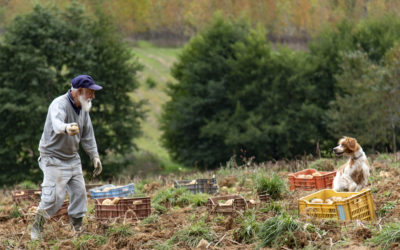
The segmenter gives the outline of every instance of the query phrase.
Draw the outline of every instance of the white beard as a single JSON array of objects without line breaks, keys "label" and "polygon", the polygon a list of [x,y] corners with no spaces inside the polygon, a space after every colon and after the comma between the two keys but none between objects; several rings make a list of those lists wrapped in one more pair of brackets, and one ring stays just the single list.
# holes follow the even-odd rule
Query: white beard
[{"label": "white beard", "polygon": [[88,99],[86,100],[83,95],[79,95],[79,101],[81,104],[82,109],[87,112],[89,112],[92,106],[92,104],[91,99]]}]

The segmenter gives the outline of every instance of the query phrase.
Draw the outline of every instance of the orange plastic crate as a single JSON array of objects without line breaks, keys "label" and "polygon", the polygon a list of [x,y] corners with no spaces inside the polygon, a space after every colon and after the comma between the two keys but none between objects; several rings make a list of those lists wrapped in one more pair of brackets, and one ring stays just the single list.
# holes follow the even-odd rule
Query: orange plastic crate
[{"label": "orange plastic crate", "polygon": [[[289,178],[290,190],[304,190],[323,189],[327,189],[332,188],[333,180],[336,175],[336,171],[330,172],[326,172],[318,171],[314,169],[307,169],[291,174],[289,174]],[[321,176],[313,176],[313,178],[311,179],[301,178],[297,177],[302,174],[305,175],[311,175],[316,172],[320,172]]]}]

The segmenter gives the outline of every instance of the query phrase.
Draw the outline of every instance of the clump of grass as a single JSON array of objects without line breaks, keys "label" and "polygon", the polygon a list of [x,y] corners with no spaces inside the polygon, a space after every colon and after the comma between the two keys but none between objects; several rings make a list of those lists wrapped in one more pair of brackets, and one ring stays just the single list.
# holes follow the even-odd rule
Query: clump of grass
[{"label": "clump of grass", "polygon": [[274,201],[271,202],[264,207],[259,210],[262,212],[272,212],[276,214],[278,214],[284,211],[284,208],[278,203]]},{"label": "clump of grass", "polygon": [[384,204],[381,209],[378,210],[378,215],[382,217],[389,213],[392,210],[397,206],[398,202],[397,200],[395,201],[389,201]]},{"label": "clump of grass", "polygon": [[275,173],[270,174],[268,175],[265,173],[260,173],[255,175],[254,180],[255,186],[258,193],[267,192],[273,200],[278,199],[282,197],[285,192],[287,192],[287,183]]},{"label": "clump of grass", "polygon": [[133,232],[128,225],[120,224],[115,224],[109,228],[107,232],[107,236],[108,236],[127,237],[133,235]]},{"label": "clump of grass", "polygon": [[24,189],[37,189],[37,185],[31,181],[30,180],[26,180],[22,182],[17,185],[19,188]]},{"label": "clump of grass", "polygon": [[384,248],[382,249],[386,249],[390,248],[393,243],[400,243],[400,223],[389,223],[384,225],[381,231],[373,233],[376,234],[368,241],[371,243],[376,246],[379,246]]},{"label": "clump of grass", "polygon": [[160,219],[159,215],[155,214],[153,214],[149,216],[142,220],[141,223],[143,225],[151,224],[155,223]]},{"label": "clump of grass", "polygon": [[297,240],[294,234],[294,232],[298,231],[301,227],[301,223],[297,220],[291,216],[285,213],[284,213],[277,216],[269,218],[261,224],[257,235],[261,242],[261,247],[266,247],[281,246],[285,244],[290,241],[296,244]]},{"label": "clump of grass", "polygon": [[9,218],[18,218],[22,216],[22,214],[19,208],[19,206],[14,204],[13,207],[13,208],[9,214]]},{"label": "clump of grass", "polygon": [[237,220],[238,224],[239,224],[239,228],[235,229],[233,233],[234,239],[239,242],[247,244],[252,243],[253,243],[259,227],[259,223],[257,222],[257,218],[255,213],[253,211],[251,212],[246,212],[243,217],[239,217]]},{"label": "clump of grass", "polygon": [[328,159],[320,158],[322,159],[318,159],[310,163],[308,167],[314,169],[321,171],[333,171],[335,168],[335,166],[332,160]]},{"label": "clump of grass", "polygon": [[202,238],[210,242],[214,240],[215,240],[215,236],[210,230],[210,226],[206,223],[204,219],[199,219],[190,225],[182,229],[177,231],[171,238],[169,243],[183,243],[192,248],[196,247]]},{"label": "clump of grass", "polygon": [[77,238],[73,239],[73,243],[75,248],[78,249],[87,249],[91,248],[95,246],[100,246],[106,244],[107,240],[106,237],[99,235],[88,234],[84,234]]},{"label": "clump of grass", "polygon": [[201,206],[206,204],[210,195],[206,193],[200,193],[194,194],[190,192],[184,192],[177,200],[177,205],[182,206],[188,205]]},{"label": "clump of grass", "polygon": [[206,204],[210,194],[202,193],[194,194],[184,188],[169,188],[160,191],[156,193],[152,200],[152,205],[158,212],[162,213],[167,211],[166,204],[168,203],[172,206],[181,206],[181,207],[189,205],[200,206]]}]

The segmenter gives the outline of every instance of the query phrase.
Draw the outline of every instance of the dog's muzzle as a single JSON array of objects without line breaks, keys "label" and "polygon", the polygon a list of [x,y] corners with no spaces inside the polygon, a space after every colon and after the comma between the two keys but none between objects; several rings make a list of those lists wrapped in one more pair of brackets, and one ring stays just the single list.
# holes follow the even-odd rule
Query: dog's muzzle
[{"label": "dog's muzzle", "polygon": [[333,152],[338,156],[343,154],[344,152],[345,151],[341,151],[337,148],[333,148]]}]

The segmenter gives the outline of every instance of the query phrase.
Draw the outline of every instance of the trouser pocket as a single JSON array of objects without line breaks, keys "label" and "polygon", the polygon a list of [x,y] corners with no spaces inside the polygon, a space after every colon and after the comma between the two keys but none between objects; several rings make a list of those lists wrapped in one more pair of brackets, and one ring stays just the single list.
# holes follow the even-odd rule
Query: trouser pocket
[{"label": "trouser pocket", "polygon": [[42,194],[41,198],[43,202],[50,203],[54,202],[55,200],[56,192],[55,187],[55,183],[53,182],[46,182],[41,185],[42,187]]}]

